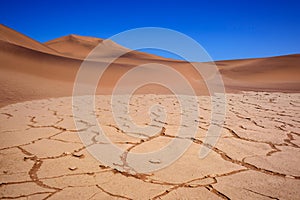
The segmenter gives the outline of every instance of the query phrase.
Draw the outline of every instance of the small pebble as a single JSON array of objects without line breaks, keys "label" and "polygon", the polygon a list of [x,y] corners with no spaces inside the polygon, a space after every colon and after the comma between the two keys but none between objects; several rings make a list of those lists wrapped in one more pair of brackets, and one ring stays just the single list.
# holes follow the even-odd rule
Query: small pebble
[{"label": "small pebble", "polygon": [[99,165],[100,168],[105,169],[107,167],[103,165]]},{"label": "small pebble", "polygon": [[78,158],[84,158],[84,154],[74,153],[71,155]]},{"label": "small pebble", "polygon": [[154,164],[160,164],[162,162],[158,159],[152,159],[148,161],[151,163]]},{"label": "small pebble", "polygon": [[25,161],[29,159],[31,159],[31,160],[35,158],[35,156],[33,155],[31,156],[26,156],[22,159]]},{"label": "small pebble", "polygon": [[78,169],[77,167],[73,166],[68,168],[70,169],[68,170],[74,171]]}]

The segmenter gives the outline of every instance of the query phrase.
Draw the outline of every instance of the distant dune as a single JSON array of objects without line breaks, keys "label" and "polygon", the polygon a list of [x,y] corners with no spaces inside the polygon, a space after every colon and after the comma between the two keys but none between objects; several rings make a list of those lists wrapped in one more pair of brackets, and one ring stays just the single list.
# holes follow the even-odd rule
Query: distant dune
[{"label": "distant dune", "polygon": [[82,58],[84,59],[89,53],[91,51],[101,42],[104,41],[101,39],[88,37],[73,35],[70,35],[52,40],[45,43],[47,46],[65,55],[68,55],[73,57]]},{"label": "distant dune", "polygon": [[237,60],[229,61],[217,61],[216,63],[222,75],[227,87],[232,89],[239,90],[271,91],[292,92],[299,92],[300,88],[300,54],[295,54],[293,55],[279,56],[275,57],[254,59]]},{"label": "distant dune", "polygon": [[[43,44],[34,40],[3,25],[0,25],[0,90],[1,94],[0,101],[0,106],[22,101],[72,95],[73,84],[78,70],[84,58],[103,40],[96,38],[73,35],[66,36],[52,40]],[[266,91],[289,92],[300,92],[300,78],[299,74],[300,70],[300,54],[296,55],[291,55],[259,59],[250,59],[231,61],[217,61],[216,63],[223,77],[227,92],[238,92],[243,90]],[[98,94],[109,94],[120,77],[129,70],[138,65],[150,63],[155,63],[167,65],[181,73],[189,82],[195,90],[198,95],[204,95],[208,94],[204,81],[196,72],[189,62],[168,59],[146,53],[133,51],[124,55],[115,61],[104,74],[103,78],[99,82],[100,86],[97,91]],[[112,41],[104,41],[107,47],[105,52],[99,52],[98,59],[100,56],[102,62],[106,62],[111,57],[119,53],[128,50]],[[155,93],[160,94],[171,93],[168,89],[155,85],[149,85],[138,90],[138,93]],[[152,70],[145,72],[140,72],[140,77],[147,76],[151,76]],[[207,68],[211,63],[194,63]],[[121,87],[127,87],[127,84]]]},{"label": "distant dune", "polygon": [[[74,57],[74,58],[85,59],[90,52],[100,43],[104,41],[103,39],[97,38],[92,37],[82,36],[71,34],[72,35],[65,36],[46,42],[45,45],[57,51],[64,55]],[[110,40],[105,40],[104,46],[106,47],[105,52],[97,52],[97,58],[110,58],[120,53],[124,53],[130,51],[130,50]],[[168,60],[168,59],[154,55],[146,53],[134,51],[132,51],[122,56],[122,60],[124,63],[126,58],[136,59],[148,59],[150,60],[155,59],[164,60]]]}]

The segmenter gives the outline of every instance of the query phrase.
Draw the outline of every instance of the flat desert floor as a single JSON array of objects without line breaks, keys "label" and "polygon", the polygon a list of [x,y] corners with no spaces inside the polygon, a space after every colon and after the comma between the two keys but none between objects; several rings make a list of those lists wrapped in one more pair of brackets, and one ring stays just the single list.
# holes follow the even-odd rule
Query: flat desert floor
[{"label": "flat desert floor", "polygon": [[[300,152],[300,93],[292,93],[243,92],[239,94],[226,94],[226,118],[217,144],[213,147],[205,144],[206,132],[210,124],[210,98],[205,96],[197,97],[199,101],[199,114],[193,122],[197,122],[197,132],[195,137],[179,137],[175,134],[177,129],[188,124],[177,123],[178,117],[183,114],[189,115],[189,111],[182,112],[175,96],[167,95],[136,95],[131,98],[130,115],[135,123],[144,126],[151,124],[151,119],[155,126],[163,130],[159,134],[147,137],[144,133],[133,133],[128,130],[118,128],[112,115],[111,96],[105,95],[97,96],[95,112],[100,126],[108,138],[117,146],[131,152],[142,153],[154,151],[165,146],[172,140],[189,140],[193,143],[182,156],[172,164],[162,169],[149,173],[129,173],[125,168],[108,166],[98,161],[88,152],[88,148],[98,144],[96,139],[91,141],[89,146],[84,145],[79,136],[73,120],[72,101],[71,97],[54,98],[17,103],[0,108],[1,133],[0,162],[0,199],[7,199],[296,199],[300,197]],[[94,128],[95,124],[83,121],[80,130],[81,134]],[[204,145],[212,150],[205,158],[199,159],[199,151]],[[166,117],[164,121],[158,120],[162,113],[166,111]],[[159,164],[159,160],[148,160],[154,164]],[[126,164],[126,156],[122,161]],[[144,135],[143,139],[137,135]]]}]

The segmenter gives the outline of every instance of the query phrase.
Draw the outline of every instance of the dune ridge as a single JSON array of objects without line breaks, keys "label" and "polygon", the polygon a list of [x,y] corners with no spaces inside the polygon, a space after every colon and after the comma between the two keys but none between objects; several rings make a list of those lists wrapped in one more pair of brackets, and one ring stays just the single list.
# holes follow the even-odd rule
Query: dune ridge
[{"label": "dune ridge", "polygon": [[8,43],[14,44],[20,46],[39,51],[47,53],[56,54],[58,54],[59,53],[47,45],[41,43],[35,40],[16,31],[2,24],[0,24],[0,39],[1,41],[5,41]]}]

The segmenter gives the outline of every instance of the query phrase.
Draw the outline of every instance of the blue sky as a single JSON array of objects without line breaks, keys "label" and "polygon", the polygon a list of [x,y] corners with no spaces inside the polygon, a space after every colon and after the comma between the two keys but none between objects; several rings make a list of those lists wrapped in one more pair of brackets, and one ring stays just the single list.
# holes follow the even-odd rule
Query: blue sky
[{"label": "blue sky", "polygon": [[[118,33],[129,29],[141,27],[161,27],[173,29],[181,32],[191,37],[200,43],[207,51],[214,60],[234,59],[260,57],[272,56],[296,53],[300,53],[300,1],[286,0],[222,0],[192,1],[186,0],[182,1],[170,0],[133,0],[123,1],[119,0],[97,1],[87,0],[83,1],[67,0],[63,1],[55,0],[1,0],[0,23],[10,27],[39,41],[43,42],[72,33],[82,35],[108,38]],[[164,56],[173,56],[165,53],[155,51]]]}]

